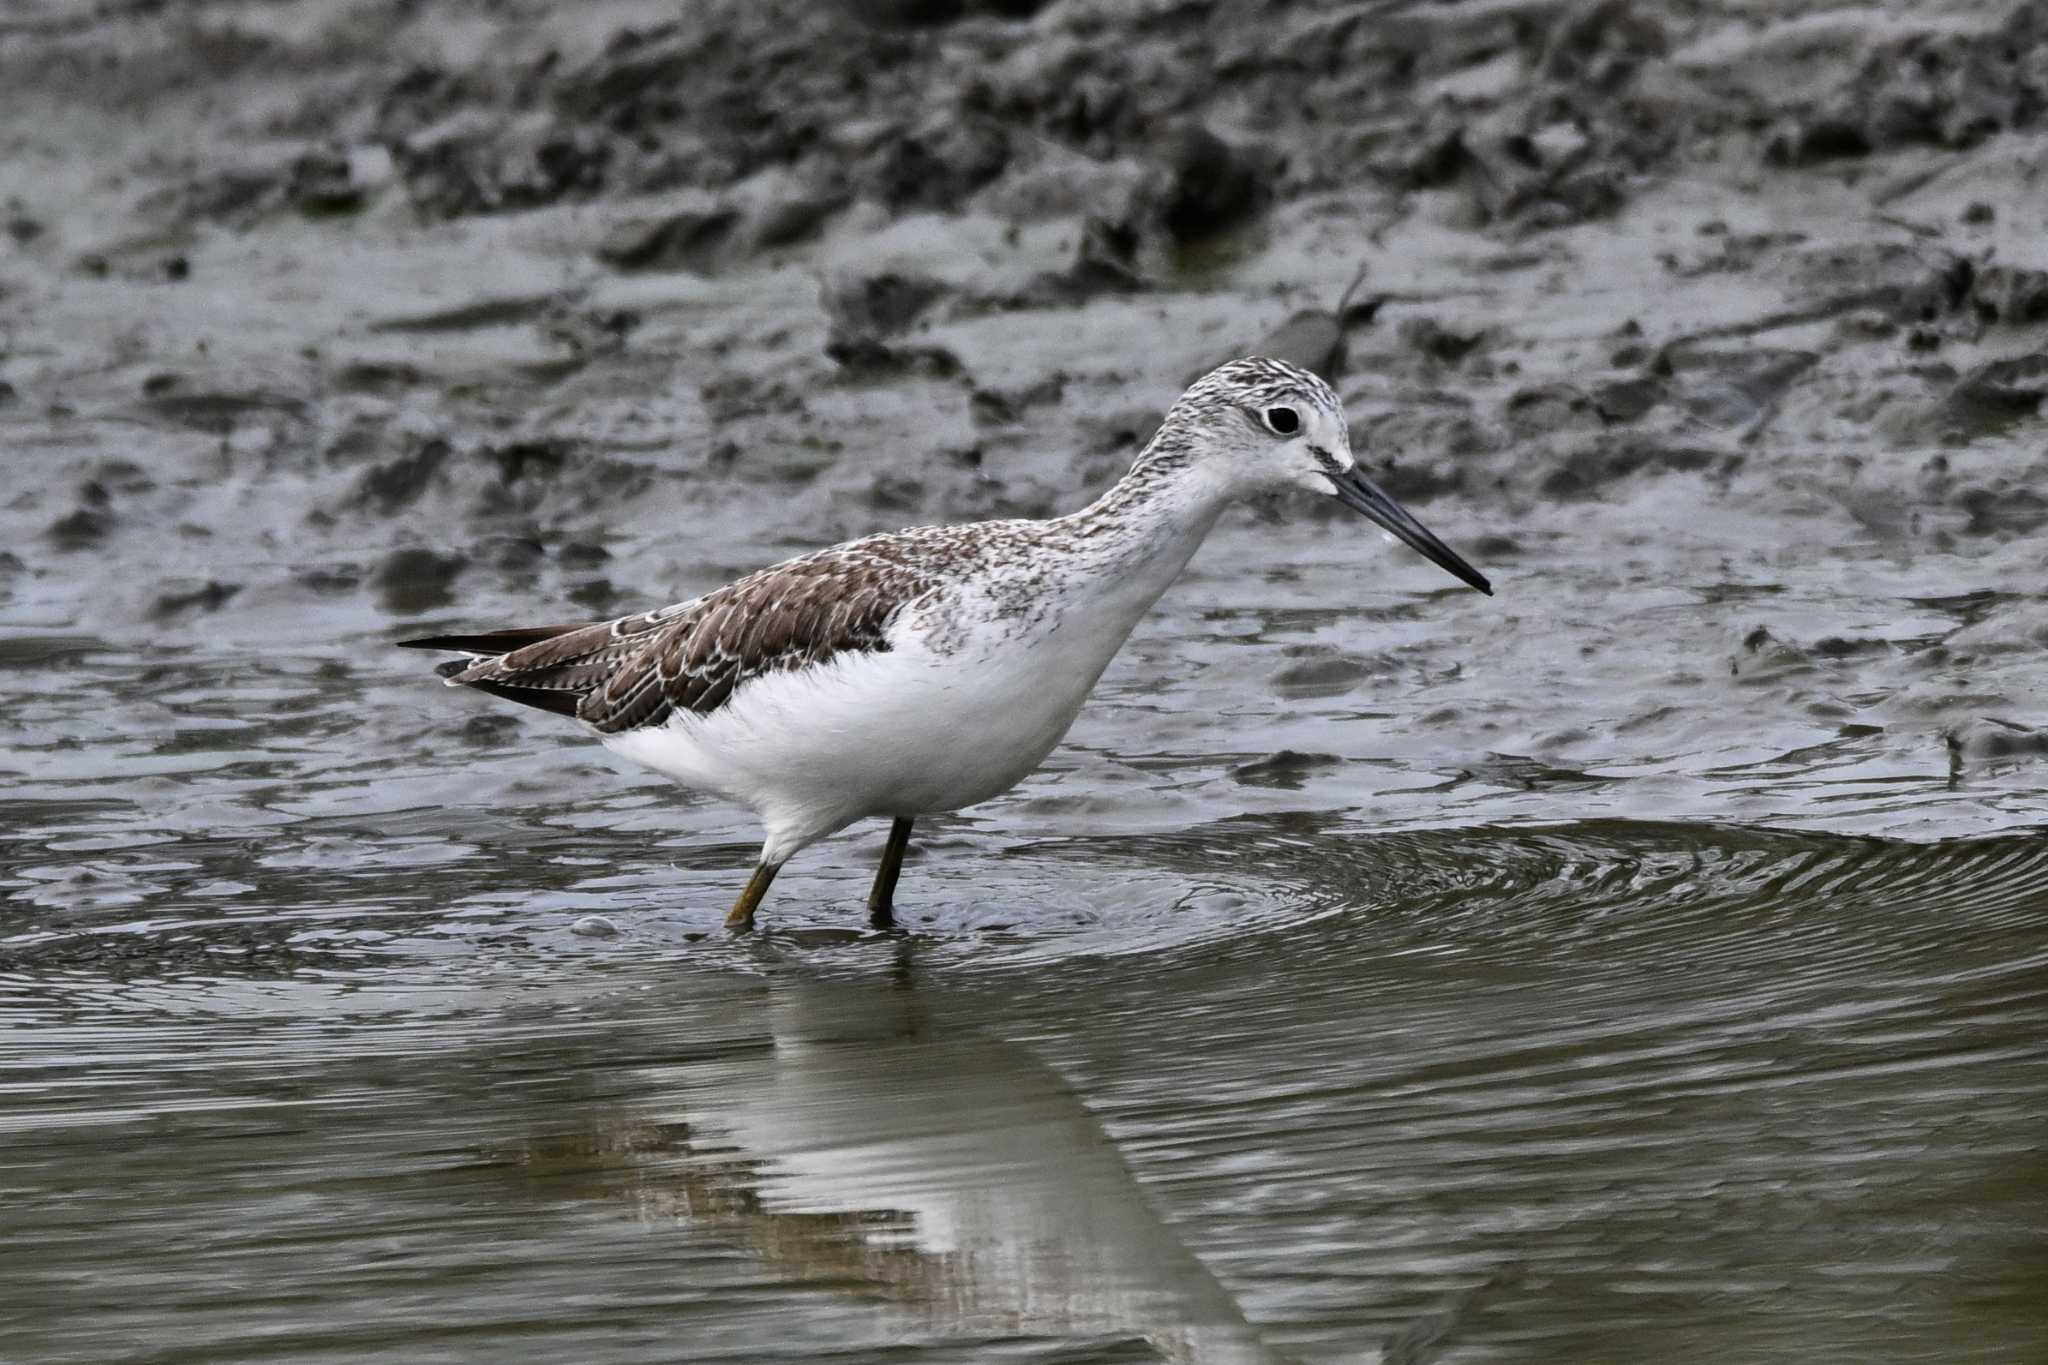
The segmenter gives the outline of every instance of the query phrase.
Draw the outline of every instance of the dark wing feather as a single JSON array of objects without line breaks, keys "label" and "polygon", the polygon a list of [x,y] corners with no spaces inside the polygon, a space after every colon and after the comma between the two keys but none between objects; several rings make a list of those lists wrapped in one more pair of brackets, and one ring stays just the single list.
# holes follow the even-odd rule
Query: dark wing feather
[{"label": "dark wing feather", "polygon": [[397,642],[400,647],[454,651],[481,656],[501,655],[522,647],[584,628],[585,623],[504,629],[488,632],[420,638]]},{"label": "dark wing feather", "polygon": [[728,703],[744,683],[763,674],[825,664],[839,654],[887,651],[887,626],[900,610],[930,589],[930,577],[914,568],[876,556],[829,552],[765,570],[701,598],[622,664],[583,703],[578,714],[603,734],[665,723],[677,710],[707,716]]},{"label": "dark wing feather", "polygon": [[443,669],[448,681],[583,720],[607,735],[662,723],[678,711],[707,716],[729,702],[742,683],[766,673],[824,663],[841,653],[886,651],[888,624],[903,607],[932,588],[930,574],[899,557],[851,545],[805,557],[762,571],[692,601],[653,612],[583,626],[521,629],[404,642],[410,646],[451,649],[488,656]]}]

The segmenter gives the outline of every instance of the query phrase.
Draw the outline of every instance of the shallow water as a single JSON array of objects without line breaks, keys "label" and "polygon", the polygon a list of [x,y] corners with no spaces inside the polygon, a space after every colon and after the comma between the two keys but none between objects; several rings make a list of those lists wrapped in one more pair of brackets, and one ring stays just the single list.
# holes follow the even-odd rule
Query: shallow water
[{"label": "shallow water", "polygon": [[[861,932],[858,905],[882,829],[856,831],[793,864],[755,936],[730,938],[717,921],[751,849],[740,816],[627,775],[544,719],[506,723],[376,650],[252,654],[216,646],[149,660],[94,640],[15,636],[7,704],[44,734],[6,803],[4,887],[16,910],[0,943],[0,1183],[7,1191],[0,1354],[31,1360],[422,1359],[1272,1360],[1277,1359],[2021,1359],[2048,1334],[2040,1234],[2048,1224],[2048,848],[2033,831],[1930,843],[1790,825],[1802,802],[1864,824],[1971,798],[1936,772],[1849,771],[1828,746],[1713,770],[1689,753],[1662,783],[1507,756],[1469,772],[1397,742],[1441,686],[1423,666],[1372,705],[1326,683],[1261,685],[1296,636],[1366,640],[1430,624],[1430,650],[1455,649],[1468,607],[1435,594],[1322,613],[1231,609],[1204,577],[1136,643],[1052,770],[997,804],[925,831],[904,881],[900,937]],[[1778,828],[1563,814],[1740,798],[1784,802]],[[1345,566],[1304,562],[1270,593],[1314,592]],[[122,727],[87,744],[88,714]]]},{"label": "shallow water", "polygon": [[[1080,867],[1167,917],[1164,880],[1181,873],[1187,900],[1286,900],[1295,913],[1146,952],[1094,953],[1047,927],[877,938],[805,928],[693,943],[638,907],[649,883],[489,931],[465,913],[466,877],[432,866],[401,874],[411,905],[291,917],[295,974],[224,970],[242,936],[196,929],[190,966],[55,964],[8,972],[4,996],[10,1355],[26,1359],[453,1358],[786,1358],[829,1350],[847,1359],[1341,1359],[1418,1329],[1451,1335],[1462,1358],[2020,1359],[2040,1336],[2044,962],[2039,840],[1986,840],[1928,849],[1883,841],[1621,824],[1376,836],[1315,819],[1268,818],[1175,835],[1085,839],[1018,849],[953,874],[1025,917]],[[565,933],[569,913],[605,904],[627,932],[594,944]]]}]

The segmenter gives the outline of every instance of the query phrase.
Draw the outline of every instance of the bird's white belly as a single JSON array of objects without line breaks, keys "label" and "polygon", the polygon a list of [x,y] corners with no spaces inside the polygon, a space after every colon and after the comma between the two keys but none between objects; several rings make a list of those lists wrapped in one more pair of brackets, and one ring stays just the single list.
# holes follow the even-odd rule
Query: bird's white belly
[{"label": "bird's white belly", "polygon": [[708,716],[678,715],[661,727],[605,737],[607,747],[691,786],[716,792],[756,809],[768,830],[770,859],[868,816],[912,816],[961,809],[1007,790],[1037,766],[1063,736],[1120,640],[1056,630],[972,638],[941,654],[909,636],[888,652],[839,655],[826,665],[764,675],[745,683],[725,706]]}]

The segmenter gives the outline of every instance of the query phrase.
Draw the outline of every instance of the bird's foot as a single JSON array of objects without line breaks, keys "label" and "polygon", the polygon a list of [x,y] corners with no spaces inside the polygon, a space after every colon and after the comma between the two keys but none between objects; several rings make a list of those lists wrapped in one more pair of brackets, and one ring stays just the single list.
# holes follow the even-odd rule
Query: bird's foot
[{"label": "bird's foot", "polygon": [[725,920],[726,927],[736,932],[750,931],[754,926],[755,911],[763,899],[779,868],[779,864],[771,865],[764,863],[758,866]]}]

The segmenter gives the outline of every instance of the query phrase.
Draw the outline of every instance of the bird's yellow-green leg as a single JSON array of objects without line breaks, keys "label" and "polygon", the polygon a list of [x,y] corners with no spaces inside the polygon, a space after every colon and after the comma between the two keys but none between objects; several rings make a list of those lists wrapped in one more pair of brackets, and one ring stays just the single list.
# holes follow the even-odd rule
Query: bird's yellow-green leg
[{"label": "bird's yellow-green leg", "polygon": [[725,922],[730,929],[752,929],[754,914],[779,870],[780,864],[761,863],[757,866],[752,876],[728,915]]},{"label": "bird's yellow-green leg", "polygon": [[868,901],[871,924],[878,928],[893,925],[893,894],[900,875],[903,858],[908,845],[913,823],[911,817],[899,817],[894,820]]}]

